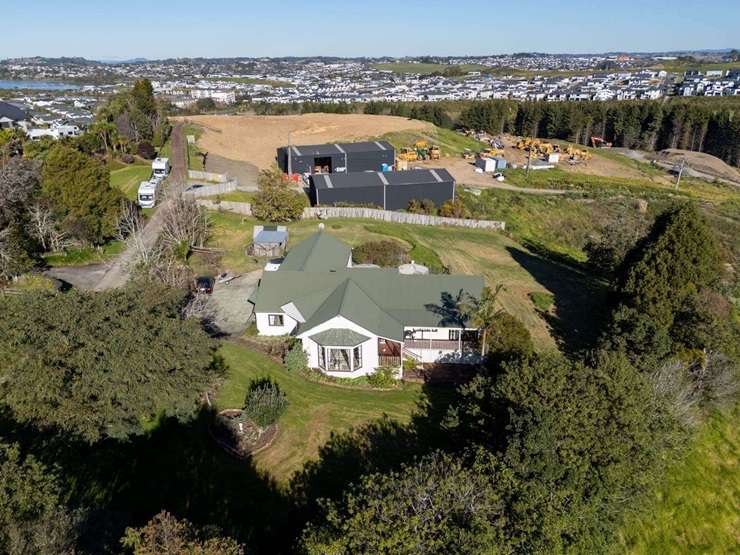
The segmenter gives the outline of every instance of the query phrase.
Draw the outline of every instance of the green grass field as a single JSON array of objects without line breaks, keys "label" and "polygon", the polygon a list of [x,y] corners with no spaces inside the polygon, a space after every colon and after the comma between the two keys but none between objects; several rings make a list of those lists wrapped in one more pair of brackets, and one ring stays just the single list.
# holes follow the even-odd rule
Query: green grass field
[{"label": "green grass field", "polygon": [[643,513],[632,518],[625,524],[621,539],[621,546],[627,554],[643,555],[677,553],[686,554],[727,554],[740,552],[740,512],[737,507],[740,496],[740,435],[737,424],[740,413],[737,407],[731,414],[713,416],[705,425],[690,448],[685,458],[670,469],[663,484],[655,493],[654,500]]},{"label": "green grass field", "polygon": [[372,140],[384,139],[392,144],[396,150],[402,149],[400,148],[413,146],[416,141],[421,140],[425,140],[440,147],[442,156],[459,157],[465,149],[469,149],[475,152],[477,152],[488,146],[481,142],[451,130],[437,127],[430,131],[405,131],[388,133]]},{"label": "green grass field", "polygon": [[188,123],[184,125],[183,133],[187,141],[187,136],[191,135],[195,137],[196,144],[187,143],[188,169],[199,171],[204,171],[203,159],[200,150],[197,146],[197,141],[202,134],[203,130],[200,126]]},{"label": "green grass field", "polygon": [[341,432],[386,415],[396,421],[408,422],[417,405],[423,398],[421,386],[407,384],[394,391],[378,391],[344,388],[310,382],[300,376],[290,373],[282,366],[266,356],[232,342],[226,342],[220,350],[229,367],[227,379],[217,394],[216,405],[219,410],[242,407],[250,383],[254,380],[267,377],[277,382],[286,394],[289,402],[288,409],[279,422],[279,434],[272,446],[255,457],[258,468],[266,471],[278,481],[285,481],[308,460],[317,457],[319,448],[328,440],[332,432]]},{"label": "green grass field", "polygon": [[107,261],[123,252],[125,246],[125,242],[114,240],[100,247],[92,247],[72,248],[60,253],[49,253],[44,255],[44,260],[47,265],[51,267],[72,266],[102,263]]},{"label": "green grass field", "polygon": [[[490,287],[502,283],[506,288],[500,296],[501,306],[522,321],[529,330],[538,349],[549,350],[561,345],[576,345],[588,339],[587,330],[594,327],[584,325],[599,308],[604,292],[599,284],[580,272],[544,257],[504,234],[497,231],[395,224],[370,220],[332,219],[324,223],[328,232],[354,246],[367,241],[392,238],[406,244],[412,258],[433,268],[443,266],[453,273],[483,275]],[[245,272],[262,268],[266,260],[244,255],[256,220],[227,212],[211,212],[214,233],[207,245],[225,250],[219,261],[214,261],[199,253],[191,257],[190,262],[196,273],[215,273],[220,271]],[[317,230],[317,220],[288,223],[290,248]],[[530,295],[535,291],[554,295],[554,320],[548,319],[537,310]],[[542,213],[547,213],[548,205],[542,205]],[[527,219],[521,214],[522,223]]]},{"label": "green grass field", "polygon": [[123,168],[110,170],[110,182],[112,187],[120,189],[129,200],[136,200],[140,182],[148,180],[151,174],[151,165],[135,164],[128,166],[124,166]]}]

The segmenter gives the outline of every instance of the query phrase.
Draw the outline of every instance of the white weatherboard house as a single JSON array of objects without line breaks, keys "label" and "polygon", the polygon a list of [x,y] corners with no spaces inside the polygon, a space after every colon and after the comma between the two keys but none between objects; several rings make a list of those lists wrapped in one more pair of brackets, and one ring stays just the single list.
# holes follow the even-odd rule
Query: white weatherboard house
[{"label": "white weatherboard house", "polygon": [[468,295],[479,298],[484,286],[483,278],[479,276],[449,275],[406,275],[396,269],[352,267],[352,252],[349,246],[322,230],[291,249],[277,271],[265,272],[256,291],[250,299],[253,304],[259,334],[269,336],[292,335],[301,340],[310,366],[336,377],[356,377],[372,373],[379,367],[398,368],[400,377],[403,357],[421,362],[470,363],[479,361],[477,346],[478,330],[469,326],[457,300]]}]

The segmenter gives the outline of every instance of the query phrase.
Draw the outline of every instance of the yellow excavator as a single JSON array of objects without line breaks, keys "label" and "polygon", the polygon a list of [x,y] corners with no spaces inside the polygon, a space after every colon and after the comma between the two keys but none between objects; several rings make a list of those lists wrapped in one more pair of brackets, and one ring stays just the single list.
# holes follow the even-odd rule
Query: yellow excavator
[{"label": "yellow excavator", "polygon": [[418,161],[418,156],[416,148],[407,147],[402,147],[397,155],[398,160],[409,161]]},{"label": "yellow excavator", "polygon": [[573,145],[569,145],[564,152],[569,155],[571,160],[578,161],[587,161],[592,159],[592,154],[586,149],[580,149]]},{"label": "yellow excavator", "polygon": [[478,154],[479,158],[489,158],[503,156],[505,152],[501,149],[493,148],[485,148]]}]

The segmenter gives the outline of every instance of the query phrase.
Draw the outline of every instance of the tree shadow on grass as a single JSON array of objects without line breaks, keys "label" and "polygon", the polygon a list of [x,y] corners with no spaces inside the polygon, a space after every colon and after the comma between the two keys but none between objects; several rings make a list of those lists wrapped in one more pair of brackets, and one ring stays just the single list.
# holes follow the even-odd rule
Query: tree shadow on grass
[{"label": "tree shadow on grass", "polygon": [[573,354],[593,347],[600,331],[606,314],[607,289],[596,280],[570,266],[556,262],[554,258],[535,255],[515,247],[506,247],[514,260],[523,268],[540,284],[553,294],[556,314],[543,314],[550,327],[561,350],[566,353]]},{"label": "tree shadow on grass", "polygon": [[186,518],[198,526],[218,526],[222,531],[244,543],[249,553],[281,553],[290,551],[287,516],[290,503],[274,481],[256,469],[251,459],[239,460],[225,453],[209,436],[208,427],[212,414],[204,408],[193,421],[183,422],[170,418],[162,421],[152,433],[126,441],[104,440],[92,446],[58,434],[48,434],[44,443],[38,444],[38,431],[28,435],[35,444],[29,445],[30,450],[47,464],[56,464],[65,482],[71,490],[71,503],[90,508],[88,522],[83,526],[81,542],[87,553],[120,552],[119,541],[127,526],[141,526],[161,510],[166,510],[180,518]]},{"label": "tree shadow on grass", "polygon": [[328,441],[320,448],[319,459],[307,462],[290,480],[290,493],[294,506],[291,519],[300,532],[308,521],[317,517],[321,510],[318,500],[323,498],[339,499],[350,486],[357,483],[363,475],[374,473],[387,473],[432,451],[454,449],[454,442],[440,425],[449,407],[456,400],[456,388],[446,385],[424,385],[424,399],[420,401],[410,423],[401,423],[384,417],[344,433],[333,433]]}]

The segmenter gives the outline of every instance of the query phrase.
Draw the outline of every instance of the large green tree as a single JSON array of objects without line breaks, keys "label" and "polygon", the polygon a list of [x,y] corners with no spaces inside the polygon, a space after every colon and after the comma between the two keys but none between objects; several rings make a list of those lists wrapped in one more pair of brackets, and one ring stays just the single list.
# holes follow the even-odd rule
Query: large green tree
[{"label": "large green tree", "polygon": [[43,194],[49,199],[52,207],[62,221],[66,229],[75,237],[99,245],[114,235],[123,194],[110,186],[108,169],[105,164],[75,149],[60,143],[50,149],[45,160],[42,177]]},{"label": "large green tree", "polygon": [[465,465],[455,457],[435,453],[413,464],[405,465],[395,472],[367,475],[339,501],[328,501],[323,505],[325,522],[309,527],[303,535],[303,548],[309,554],[395,554],[443,553],[458,554],[483,553],[509,553],[504,542],[506,522],[505,508],[496,490],[504,486],[502,476],[497,476],[498,484],[492,473],[492,462],[484,454],[472,465]]},{"label": "large green tree", "polygon": [[0,280],[13,277],[30,269],[38,262],[39,244],[33,240],[27,229],[30,223],[30,208],[39,193],[40,185],[40,165],[36,162],[15,158],[6,165],[0,168]]},{"label": "large green tree", "polygon": [[617,304],[603,338],[604,345],[626,351],[635,359],[661,359],[673,352],[686,348],[701,349],[716,346],[709,334],[693,335],[694,340],[688,346],[680,341],[687,335],[674,327],[677,317],[684,321],[702,320],[707,314],[698,315],[695,311],[701,308],[692,299],[717,283],[720,276],[720,256],[716,239],[703,217],[693,204],[687,203],[669,210],[657,219],[648,236],[629,253],[617,278]]},{"label": "large green tree", "polygon": [[76,529],[79,522],[79,514],[67,510],[62,503],[62,496],[54,469],[48,468],[30,455],[24,457],[17,445],[0,443],[0,552],[12,555],[24,555],[30,553],[42,553],[52,555],[73,553],[76,536]]},{"label": "large green tree", "polygon": [[5,299],[0,307],[0,402],[10,409],[16,419],[44,427],[52,427],[72,433],[90,442],[106,437],[121,438],[142,432],[149,421],[161,416],[192,417],[198,408],[203,394],[222,372],[219,360],[214,358],[214,344],[195,321],[181,319],[182,293],[149,283],[137,283],[126,289],[102,293],[28,294]]}]

